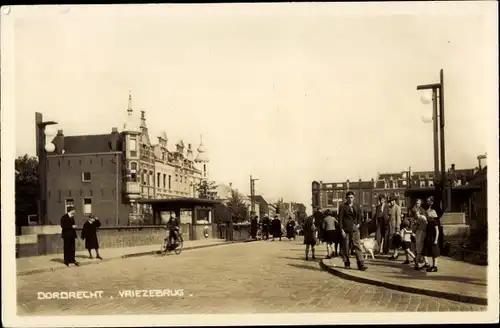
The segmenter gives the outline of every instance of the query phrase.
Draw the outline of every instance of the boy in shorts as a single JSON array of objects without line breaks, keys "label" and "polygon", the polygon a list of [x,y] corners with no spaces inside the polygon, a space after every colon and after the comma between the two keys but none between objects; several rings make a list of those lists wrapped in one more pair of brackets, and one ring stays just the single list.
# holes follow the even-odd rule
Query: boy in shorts
[{"label": "boy in shorts", "polygon": [[403,249],[405,252],[406,257],[406,261],[403,262],[403,264],[410,264],[410,258],[412,262],[413,261],[415,260],[415,256],[411,250],[411,239],[413,235],[412,229],[410,227],[410,223],[408,219],[405,219],[403,222],[401,232],[401,237]]}]

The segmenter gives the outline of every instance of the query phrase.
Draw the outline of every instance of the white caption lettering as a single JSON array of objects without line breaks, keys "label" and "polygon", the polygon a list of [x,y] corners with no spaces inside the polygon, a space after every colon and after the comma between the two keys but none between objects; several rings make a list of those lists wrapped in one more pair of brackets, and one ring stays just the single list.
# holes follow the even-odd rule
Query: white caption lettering
[{"label": "white caption lettering", "polygon": [[68,292],[64,291],[62,292],[37,292],[37,300],[44,300],[77,299],[88,299],[103,298],[103,291],[72,291]]},{"label": "white caption lettering", "polygon": [[119,296],[122,298],[145,298],[166,297],[184,297],[184,289],[154,289],[152,290],[123,290],[119,291]]}]

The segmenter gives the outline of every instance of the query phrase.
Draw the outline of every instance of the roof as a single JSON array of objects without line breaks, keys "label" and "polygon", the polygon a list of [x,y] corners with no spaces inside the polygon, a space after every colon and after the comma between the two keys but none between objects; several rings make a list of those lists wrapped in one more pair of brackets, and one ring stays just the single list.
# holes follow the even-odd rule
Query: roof
[{"label": "roof", "polygon": [[142,204],[149,204],[155,207],[192,207],[198,205],[212,206],[223,203],[221,200],[211,200],[207,199],[193,198],[184,197],[182,198],[160,199],[141,199],[137,200],[137,203]]},{"label": "roof", "polygon": [[98,153],[111,152],[111,134],[105,134],[101,135],[94,135],[72,136],[64,136],[64,146],[65,154],[92,153]]}]

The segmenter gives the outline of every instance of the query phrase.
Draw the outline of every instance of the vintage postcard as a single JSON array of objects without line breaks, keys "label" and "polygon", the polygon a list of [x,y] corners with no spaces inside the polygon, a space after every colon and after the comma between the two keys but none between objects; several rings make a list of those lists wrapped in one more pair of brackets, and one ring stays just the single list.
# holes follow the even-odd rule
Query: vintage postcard
[{"label": "vintage postcard", "polygon": [[189,325],[217,325],[427,323],[498,322],[498,17],[497,2],[475,2],[179,4],[140,4],[93,6],[5,6],[1,8],[1,116],[2,316],[6,327]]}]

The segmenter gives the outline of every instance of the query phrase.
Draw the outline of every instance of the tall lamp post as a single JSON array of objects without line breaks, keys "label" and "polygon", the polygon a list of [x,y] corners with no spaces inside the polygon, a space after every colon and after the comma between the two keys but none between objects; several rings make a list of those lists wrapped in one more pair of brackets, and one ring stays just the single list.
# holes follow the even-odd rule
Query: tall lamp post
[{"label": "tall lamp post", "polygon": [[251,200],[250,198],[251,204],[251,210],[252,214],[250,215],[256,215],[255,210],[255,181],[257,181],[260,179],[255,179],[250,176],[250,184]]},{"label": "tall lamp post", "polygon": [[[445,212],[445,199],[447,199],[448,208],[451,208],[451,192],[446,198],[446,186],[447,180],[446,175],[445,152],[445,142],[444,129],[445,125],[444,108],[444,77],[443,68],[440,71],[440,82],[436,83],[417,86],[417,90],[432,90],[433,115],[431,120],[427,117],[422,117],[423,121],[427,123],[433,120],[434,132],[434,170],[436,194],[439,198],[441,202],[441,207]],[[430,103],[429,99],[422,97],[422,102],[426,104]],[[439,163],[441,167],[441,175],[439,179]]]},{"label": "tall lamp post", "polygon": [[41,113],[37,112],[35,114],[36,144],[36,154],[38,158],[39,191],[40,194],[38,204],[39,222],[43,225],[47,225],[47,203],[46,199],[47,185],[47,176],[46,167],[47,153],[51,153],[55,151],[55,146],[50,138],[56,135],[51,129],[47,129],[48,126],[58,124],[54,121],[43,121],[43,117]]}]

